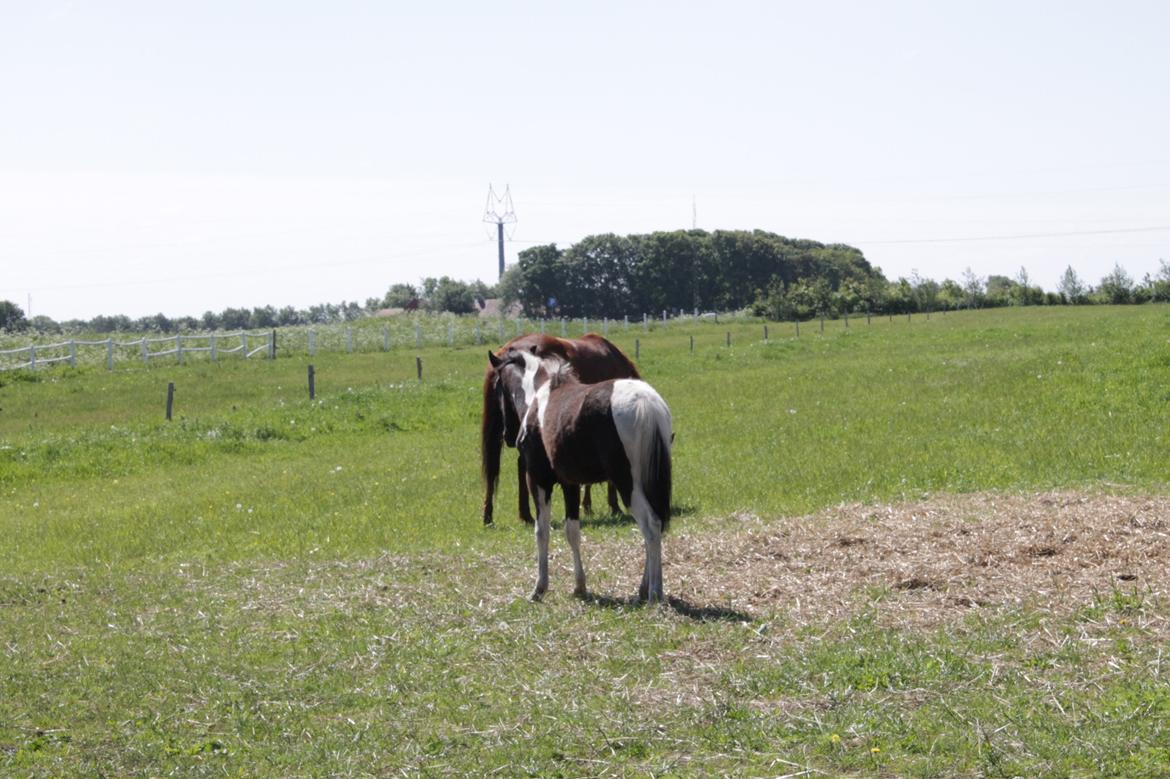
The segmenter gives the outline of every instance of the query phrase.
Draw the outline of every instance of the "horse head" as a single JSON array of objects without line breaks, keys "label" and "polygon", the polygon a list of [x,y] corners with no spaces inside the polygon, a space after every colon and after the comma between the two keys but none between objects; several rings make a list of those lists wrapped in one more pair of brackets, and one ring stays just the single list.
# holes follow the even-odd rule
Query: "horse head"
[{"label": "horse head", "polygon": [[527,412],[529,401],[524,385],[524,379],[527,369],[523,351],[509,350],[501,358],[489,350],[490,378],[492,400],[503,440],[510,447],[515,447],[520,431],[522,418]]}]

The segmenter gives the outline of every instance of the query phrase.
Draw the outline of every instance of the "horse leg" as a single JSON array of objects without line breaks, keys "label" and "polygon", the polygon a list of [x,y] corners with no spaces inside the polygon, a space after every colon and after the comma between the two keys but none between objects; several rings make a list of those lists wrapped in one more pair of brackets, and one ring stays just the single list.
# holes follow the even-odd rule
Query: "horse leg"
[{"label": "horse leg", "polygon": [[535,525],[535,536],[537,551],[537,578],[535,587],[529,598],[533,601],[540,601],[548,588],[548,563],[551,505],[551,485],[547,489],[536,483],[535,479],[529,476],[531,490],[536,500],[537,514]]},{"label": "horse leg", "polygon": [[529,488],[527,478],[527,470],[523,453],[518,456],[518,501],[519,517],[521,521],[527,524],[533,524],[534,520],[530,509]]},{"label": "horse leg", "polygon": [[585,512],[591,516],[593,513],[590,485],[585,485],[584,490],[583,507]]},{"label": "horse leg", "polygon": [[607,483],[608,489],[608,503],[612,515],[616,516],[621,515],[622,511],[618,499],[618,491],[616,485],[611,481]]},{"label": "horse leg", "polygon": [[631,504],[631,511],[634,515],[644,539],[645,555],[644,571],[639,590],[639,599],[650,603],[661,602],[665,600],[662,576],[661,549],[661,522],[651,509],[648,502],[639,488],[635,488]]},{"label": "horse leg", "polygon": [[573,554],[575,581],[574,595],[578,597],[584,597],[586,593],[585,575],[580,552],[580,526],[579,511],[580,487],[573,485],[562,485],[566,504],[566,514],[565,533]]}]

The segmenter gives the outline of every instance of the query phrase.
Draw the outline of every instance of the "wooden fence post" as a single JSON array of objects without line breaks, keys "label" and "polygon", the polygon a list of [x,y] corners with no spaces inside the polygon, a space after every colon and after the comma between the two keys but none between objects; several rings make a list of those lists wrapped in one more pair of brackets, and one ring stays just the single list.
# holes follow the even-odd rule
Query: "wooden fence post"
[{"label": "wooden fence post", "polygon": [[731,335],[729,331],[726,334],[726,346],[729,347],[731,346]]},{"label": "wooden fence post", "polygon": [[269,358],[274,360],[276,358],[277,342],[277,332],[275,328],[271,329],[270,341]]},{"label": "wooden fence post", "polygon": [[76,342],[71,339],[69,343],[70,349],[70,356],[69,360],[71,367],[76,368],[76,358],[77,354],[76,349]]},{"label": "wooden fence post", "polygon": [[769,340],[769,336],[768,325],[764,324],[763,328],[764,334],[764,341],[767,343]]},{"label": "wooden fence post", "polygon": [[315,397],[315,369],[313,364],[309,364],[307,373],[309,397],[312,401]]},{"label": "wooden fence post", "polygon": [[179,364],[184,364],[184,361],[182,347],[182,338],[181,334],[176,334],[175,338],[176,344],[176,352],[177,360]]},{"label": "wooden fence post", "polygon": [[107,366],[108,370],[112,371],[114,367],[113,346],[113,339],[109,338],[106,343],[107,347]]},{"label": "wooden fence post", "polygon": [[416,357],[416,368],[418,380],[421,384],[423,376],[423,365],[421,357]]},{"label": "wooden fence post", "polygon": [[145,337],[140,341],[141,355],[143,359],[144,364],[149,364],[149,356],[148,349]]},{"label": "wooden fence post", "polygon": [[694,352],[694,338],[693,334],[691,335],[690,336],[690,353],[693,354]]},{"label": "wooden fence post", "polygon": [[172,421],[172,416],[174,393],[175,386],[173,382],[169,382],[167,390],[166,409],[166,421]]}]

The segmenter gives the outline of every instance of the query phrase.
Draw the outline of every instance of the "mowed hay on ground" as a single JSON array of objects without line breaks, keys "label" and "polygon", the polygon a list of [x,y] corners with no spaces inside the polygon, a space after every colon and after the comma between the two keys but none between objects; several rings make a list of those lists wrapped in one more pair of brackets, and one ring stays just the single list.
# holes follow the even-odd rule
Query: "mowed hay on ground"
[{"label": "mowed hay on ground", "polygon": [[[891,505],[844,505],[803,517],[764,520],[751,515],[737,515],[716,529],[688,530],[681,520],[667,537],[665,555],[668,594],[697,607],[723,607],[796,626],[843,620],[870,609],[881,623],[931,627],[964,617],[972,608],[997,609],[1036,608],[1064,615],[1116,590],[1135,590],[1154,600],[1164,594],[1170,562],[1170,498],[1053,493],[1017,495],[984,493],[935,497],[922,502]],[[608,542],[601,548],[586,541],[587,568],[620,567],[621,588],[635,587],[641,544]],[[554,575],[553,588],[572,580],[568,570]]]}]

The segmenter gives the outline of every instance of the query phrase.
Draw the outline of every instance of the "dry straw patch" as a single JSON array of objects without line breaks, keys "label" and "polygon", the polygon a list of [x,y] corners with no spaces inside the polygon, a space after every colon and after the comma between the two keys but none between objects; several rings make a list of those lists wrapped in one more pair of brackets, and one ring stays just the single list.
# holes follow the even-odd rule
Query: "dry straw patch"
[{"label": "dry straw patch", "polygon": [[1026,606],[1064,615],[1120,588],[1158,601],[1165,592],[1170,559],[1170,498],[1090,495],[1067,493],[1009,495],[983,493],[935,497],[920,503],[881,506],[843,505],[809,516],[768,521],[740,514],[718,531],[688,532],[682,528],[670,538],[665,552],[669,592],[694,604],[718,604],[762,617],[776,616],[791,625],[828,624],[872,609],[881,623],[923,627],[943,625],[975,609],[1011,609]]}]

